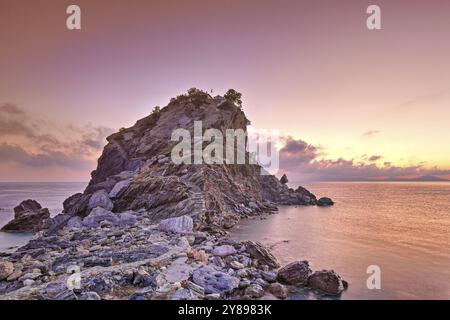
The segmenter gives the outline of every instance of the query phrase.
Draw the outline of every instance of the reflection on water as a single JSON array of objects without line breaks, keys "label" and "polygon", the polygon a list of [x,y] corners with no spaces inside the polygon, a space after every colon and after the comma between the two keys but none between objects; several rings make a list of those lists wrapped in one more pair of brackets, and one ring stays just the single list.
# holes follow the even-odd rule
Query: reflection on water
[{"label": "reflection on water", "polygon": [[[281,207],[278,214],[272,215],[266,220],[245,220],[232,232],[232,237],[239,239],[252,239],[273,246],[273,252],[283,265],[298,259],[305,259],[309,261],[313,270],[324,269],[333,269],[351,284],[349,289],[342,294],[342,299],[450,299],[450,184],[442,183],[318,183],[305,186],[318,196],[329,196],[336,201],[335,206],[329,208],[309,207]],[[369,265],[378,265],[381,269],[381,290],[369,290],[366,286],[367,275],[366,270]],[[295,298],[316,298],[300,293]]]}]

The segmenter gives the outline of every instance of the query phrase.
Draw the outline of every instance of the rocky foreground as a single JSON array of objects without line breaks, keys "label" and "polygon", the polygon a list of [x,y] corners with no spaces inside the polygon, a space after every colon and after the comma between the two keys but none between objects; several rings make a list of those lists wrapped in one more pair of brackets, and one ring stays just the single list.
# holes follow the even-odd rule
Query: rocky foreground
[{"label": "rocky foreground", "polygon": [[192,132],[194,121],[202,121],[204,128],[214,128],[224,133],[228,129],[246,129],[249,122],[240,106],[240,95],[231,89],[224,97],[213,97],[197,89],[191,89],[188,93],[172,99],[169,105],[140,120],[132,127],[123,129],[110,136],[87,189],[64,200],[64,212],[54,217],[49,217],[48,211],[32,200],[27,200],[15,208],[15,219],[1,230],[13,232],[37,231],[33,240],[12,254],[1,254],[0,267],[0,299],[235,299],[260,298],[266,295],[283,299],[287,298],[291,289],[300,286],[335,295],[345,290],[346,284],[334,271],[312,272],[307,261],[297,261],[280,269],[277,259],[262,244],[251,242],[238,242],[228,239],[226,230],[233,227],[240,219],[274,213],[279,205],[309,205],[328,206],[334,203],[328,198],[318,199],[305,188],[290,189],[286,175],[279,179],[270,175],[261,175],[260,165],[200,164],[174,164],[169,157],[175,142],[171,141],[171,133],[176,129],[183,128]]},{"label": "rocky foreground", "polygon": [[[307,261],[296,261],[280,269],[277,260],[265,246],[251,241],[240,242],[207,233],[193,231],[193,220],[187,216],[167,219],[152,225],[145,211],[117,213],[98,208],[78,225],[64,228],[54,235],[38,235],[25,246],[11,254],[5,254],[0,263],[0,299],[45,299],[68,300],[129,299],[133,300],[148,299],[250,299],[265,297],[285,299],[297,287],[308,287],[326,294],[336,295],[342,292],[348,285],[333,271],[312,272]],[[75,266],[80,267],[79,286],[69,287]]]}]

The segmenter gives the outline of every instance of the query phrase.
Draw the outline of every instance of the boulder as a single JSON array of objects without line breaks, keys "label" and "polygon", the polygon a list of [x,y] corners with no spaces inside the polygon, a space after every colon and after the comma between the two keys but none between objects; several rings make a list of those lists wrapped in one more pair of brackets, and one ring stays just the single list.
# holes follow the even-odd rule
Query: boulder
[{"label": "boulder", "polygon": [[213,267],[207,266],[203,266],[193,271],[192,277],[192,282],[204,288],[205,294],[217,293],[224,294],[230,292],[239,286],[239,279],[228,274],[220,271],[215,270]]},{"label": "boulder", "polygon": [[252,284],[247,287],[246,288],[244,292],[245,295],[250,297],[253,298],[259,298],[263,296],[265,292],[263,288],[258,284]]},{"label": "boulder", "polygon": [[317,206],[325,207],[326,206],[330,206],[334,205],[334,203],[331,199],[326,197],[323,197],[318,200],[317,201]]},{"label": "boulder", "polygon": [[116,183],[112,190],[110,191],[109,196],[111,198],[115,198],[121,195],[122,192],[130,185],[131,181],[131,179],[127,179],[127,180],[120,181]]},{"label": "boulder", "polygon": [[233,246],[229,245],[221,245],[223,246],[218,246],[214,248],[211,252],[214,256],[224,257],[230,255],[234,254],[236,253],[236,249]]},{"label": "boulder", "polygon": [[247,251],[251,256],[253,258],[258,260],[260,264],[266,265],[272,268],[276,268],[280,267],[280,266],[275,256],[273,256],[269,250],[264,246],[261,243],[252,241],[246,241],[245,246]]},{"label": "boulder", "polygon": [[283,285],[277,282],[276,282],[269,285],[268,290],[271,293],[276,297],[280,299],[286,299],[288,295],[288,291],[286,287]]},{"label": "boulder", "polygon": [[83,226],[84,226],[88,228],[95,228],[100,226],[101,222],[106,221],[110,222],[113,224],[117,224],[119,220],[118,216],[110,211],[107,210],[101,207],[95,207],[88,216],[84,218],[82,222]]},{"label": "boulder", "polygon": [[0,262],[0,281],[7,279],[14,271],[14,267],[13,263],[6,261],[4,262]]},{"label": "boulder", "polygon": [[333,270],[324,270],[320,271],[315,271],[308,279],[308,285],[310,288],[318,290],[326,294],[331,295],[338,295],[346,288],[346,284],[337,273]]},{"label": "boulder", "polygon": [[45,222],[50,218],[50,211],[46,208],[42,208],[38,202],[34,200],[26,200],[13,209],[15,213],[14,219],[9,222],[0,231],[11,232],[26,232],[37,231],[41,230],[44,226]]},{"label": "boulder", "polygon": [[113,209],[114,205],[110,198],[109,199],[108,193],[104,190],[100,190],[91,195],[88,204],[88,208],[91,209],[98,207],[105,209],[109,211]]},{"label": "boulder", "polygon": [[168,232],[178,233],[180,234],[189,233],[193,232],[193,221],[191,217],[185,215],[178,217],[165,219],[161,221],[160,222],[158,228],[163,231]]},{"label": "boulder", "polygon": [[261,274],[262,278],[266,281],[271,283],[276,281],[277,277],[277,273],[268,271],[262,271]]},{"label": "boulder", "polygon": [[287,265],[279,270],[277,278],[279,282],[291,285],[305,286],[308,282],[308,279],[312,272],[309,266],[309,261],[296,261]]}]

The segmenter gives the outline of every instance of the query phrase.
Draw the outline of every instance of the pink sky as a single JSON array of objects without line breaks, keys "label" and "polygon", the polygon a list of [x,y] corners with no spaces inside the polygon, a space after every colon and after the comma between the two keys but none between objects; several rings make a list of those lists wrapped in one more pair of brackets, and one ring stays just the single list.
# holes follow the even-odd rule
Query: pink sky
[{"label": "pink sky", "polygon": [[[218,1],[214,0],[122,1],[40,1],[2,0],[0,4],[0,125],[0,181],[29,180],[88,180],[106,134],[121,127],[129,126],[150,112],[155,105],[165,106],[170,98],[193,86],[223,94],[230,87],[243,93],[245,111],[256,128],[281,130],[284,135],[306,143],[321,151],[313,154],[309,162],[294,165],[291,171],[299,180],[308,177],[307,170],[317,170],[312,178],[320,178],[321,171],[330,166],[342,176],[353,174],[383,177],[398,173],[401,168],[417,168],[402,174],[446,173],[450,168],[449,136],[450,100],[450,1],[286,1],[244,0]],[[68,31],[65,26],[66,6],[77,3],[82,9],[82,31]],[[382,11],[382,30],[370,31],[366,28],[366,9],[369,4],[378,4]],[[338,159],[353,162],[337,165]]]}]

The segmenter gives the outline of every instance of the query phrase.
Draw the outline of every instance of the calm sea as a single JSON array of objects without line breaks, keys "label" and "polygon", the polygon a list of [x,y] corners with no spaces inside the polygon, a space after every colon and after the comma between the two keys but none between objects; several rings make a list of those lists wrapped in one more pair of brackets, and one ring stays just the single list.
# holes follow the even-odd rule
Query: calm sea
[{"label": "calm sea", "polygon": [[[325,269],[334,269],[350,283],[350,287],[340,298],[345,299],[450,299],[450,184],[446,183],[318,183],[305,186],[318,196],[329,196],[336,201],[335,206],[329,208],[307,207],[282,207],[278,213],[265,220],[243,220],[239,226],[233,230],[232,237],[239,239],[248,239],[260,241],[273,247],[273,252],[283,265],[298,259],[307,259],[314,270]],[[13,207],[25,199],[35,199],[55,215],[62,210],[62,203],[67,197],[84,189],[86,183],[0,183],[0,226],[6,224],[13,216]],[[0,232],[0,252],[12,247],[25,244],[32,235],[26,234],[10,234]],[[366,272],[368,265],[378,265],[381,269],[381,290],[369,290],[365,284],[368,276]],[[300,291],[293,298],[300,299],[314,299],[322,297]]]},{"label": "calm sea", "polygon": [[[62,204],[65,199],[73,194],[83,191],[87,184],[86,183],[72,182],[30,183],[0,182],[0,227],[4,225],[11,220],[14,216],[13,208],[19,204],[24,200],[31,199],[38,201],[44,207],[48,208],[53,215],[60,213],[62,210]],[[0,232],[0,251],[7,251],[17,246],[24,245],[31,238],[32,234],[17,234]]]},{"label": "calm sea", "polygon": [[[272,215],[266,220],[245,220],[233,231],[232,236],[237,239],[251,239],[273,246],[273,252],[283,265],[295,260],[304,259],[309,261],[313,270],[333,269],[351,284],[349,289],[341,295],[341,299],[450,299],[450,183],[318,183],[305,186],[318,196],[329,196],[336,201],[335,206],[327,208],[309,207],[282,207],[278,214]],[[381,270],[381,290],[368,290],[366,283],[368,276],[367,267],[371,265],[378,265]],[[300,299],[315,299],[324,297],[299,291],[293,298]]]}]

